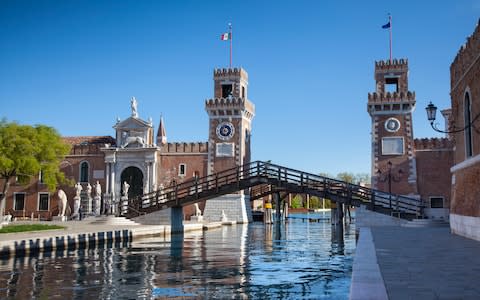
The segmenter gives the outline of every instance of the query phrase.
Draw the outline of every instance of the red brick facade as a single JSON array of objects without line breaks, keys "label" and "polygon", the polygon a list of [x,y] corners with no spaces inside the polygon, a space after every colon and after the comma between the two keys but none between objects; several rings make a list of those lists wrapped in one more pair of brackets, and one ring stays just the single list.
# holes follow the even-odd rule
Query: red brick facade
[{"label": "red brick facade", "polygon": [[[132,116],[122,121],[119,119],[114,127],[116,139],[109,136],[95,137],[64,137],[64,141],[72,145],[72,150],[59,167],[72,184],[68,186],[60,186],[66,193],[70,208],[74,207],[73,199],[75,195],[74,184],[79,182],[85,191],[89,182],[92,187],[98,181],[102,188],[102,201],[119,202],[123,193],[121,186],[127,177],[137,184],[129,187],[129,195],[135,187],[135,193],[147,193],[159,188],[205,176],[246,163],[250,162],[250,142],[251,122],[254,112],[254,106],[247,98],[248,75],[245,70],[238,68],[232,69],[215,69],[214,74],[214,97],[204,104],[209,116],[209,142],[187,143],[183,142],[167,143],[165,127],[161,118],[157,140],[158,145],[154,143],[154,134],[152,120],[146,121],[138,117],[136,99],[131,98]],[[7,194],[6,211],[17,217],[31,217],[49,219],[58,214],[57,193],[49,193],[44,185],[34,178],[31,184],[24,186],[13,184]],[[219,136],[218,128],[221,123],[231,124],[233,130],[231,136]],[[217,155],[217,144],[231,145],[231,155]],[[184,208],[183,213],[187,219],[196,212],[193,205]],[[40,206],[39,196],[43,193],[48,195],[48,199],[43,199]],[[17,200],[16,206],[14,197],[20,198],[24,194],[24,201]],[[198,204],[203,211],[205,202]],[[113,209],[110,213],[117,213]]]},{"label": "red brick facade", "polygon": [[[457,224],[451,228],[455,232],[480,240],[480,236],[469,234],[474,231],[479,232],[480,227],[480,122],[476,118],[480,113],[480,63],[479,59],[480,53],[480,27],[478,23],[473,33],[467,40],[466,44],[462,46],[450,67],[451,79],[451,92],[452,118],[450,129],[461,129],[467,125],[467,129],[453,134],[453,138],[455,143],[454,162],[452,169],[452,195],[451,212],[467,223]],[[469,128],[468,118],[475,123]]]}]

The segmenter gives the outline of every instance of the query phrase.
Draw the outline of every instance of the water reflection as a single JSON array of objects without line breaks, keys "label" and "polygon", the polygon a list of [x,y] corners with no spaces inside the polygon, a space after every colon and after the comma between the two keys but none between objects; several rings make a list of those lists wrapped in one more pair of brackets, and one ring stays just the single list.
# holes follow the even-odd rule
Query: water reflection
[{"label": "water reflection", "polygon": [[288,224],[266,226],[262,224],[227,226],[220,229],[163,238],[153,237],[135,241],[126,247],[105,247],[83,250],[63,250],[28,258],[16,258],[0,261],[0,298],[20,299],[37,298],[60,299],[83,299],[91,297],[105,299],[149,299],[169,297],[192,298],[280,298],[288,299],[309,298],[347,299],[351,274],[352,256],[355,246],[355,233],[351,226],[342,231],[332,228],[329,222],[305,222],[290,219]]}]

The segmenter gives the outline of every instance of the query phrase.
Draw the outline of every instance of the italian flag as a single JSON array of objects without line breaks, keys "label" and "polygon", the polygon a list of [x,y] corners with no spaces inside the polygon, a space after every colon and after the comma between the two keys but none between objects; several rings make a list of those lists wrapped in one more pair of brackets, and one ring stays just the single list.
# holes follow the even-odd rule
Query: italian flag
[{"label": "italian flag", "polygon": [[230,40],[231,38],[231,33],[227,33],[229,32],[221,34],[221,40],[226,41],[226,40]]}]

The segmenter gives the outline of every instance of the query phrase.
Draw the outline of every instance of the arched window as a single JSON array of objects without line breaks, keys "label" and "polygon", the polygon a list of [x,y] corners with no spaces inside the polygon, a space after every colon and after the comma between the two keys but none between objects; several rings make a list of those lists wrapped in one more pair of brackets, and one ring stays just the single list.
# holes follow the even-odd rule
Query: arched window
[{"label": "arched window", "polygon": [[467,158],[472,156],[473,154],[472,131],[471,124],[471,103],[469,94],[468,91],[465,95],[464,104],[464,125],[466,129],[465,130],[465,146],[466,156]]},{"label": "arched window", "polygon": [[80,164],[80,182],[88,182],[89,180],[89,167],[88,162],[85,161]]}]

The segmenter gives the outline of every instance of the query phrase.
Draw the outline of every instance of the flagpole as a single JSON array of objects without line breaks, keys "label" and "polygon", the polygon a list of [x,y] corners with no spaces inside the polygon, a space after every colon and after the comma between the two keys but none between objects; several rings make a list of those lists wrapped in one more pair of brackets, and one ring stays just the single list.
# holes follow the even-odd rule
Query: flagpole
[{"label": "flagpole", "polygon": [[233,24],[229,23],[229,27],[230,33],[229,31],[230,43],[230,68],[232,68],[232,37],[233,39],[232,34],[232,25]]},{"label": "flagpole", "polygon": [[389,20],[390,28],[389,26],[390,40],[389,42],[390,46],[390,63],[392,63],[392,19],[390,13],[389,16]]}]

